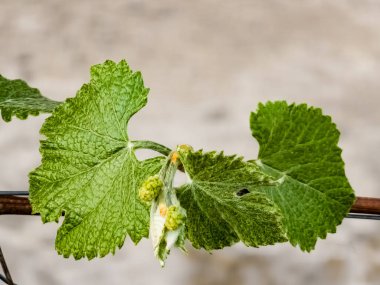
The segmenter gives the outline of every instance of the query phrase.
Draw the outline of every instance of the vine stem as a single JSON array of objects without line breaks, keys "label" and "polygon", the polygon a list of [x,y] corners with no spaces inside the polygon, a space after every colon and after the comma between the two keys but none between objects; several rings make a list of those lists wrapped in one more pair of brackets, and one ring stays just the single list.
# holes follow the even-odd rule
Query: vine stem
[{"label": "vine stem", "polygon": [[[132,147],[134,150],[141,149],[148,149],[153,150],[168,157],[171,153],[173,150],[165,146],[155,142],[151,141],[142,141],[139,140],[135,141],[131,141]],[[183,166],[180,162],[177,167],[180,171],[184,172]]]},{"label": "vine stem", "polygon": [[[1,195],[0,191],[0,215],[32,215],[32,210],[28,198],[11,195]],[[357,197],[355,202],[351,208],[349,217],[354,218],[358,218],[358,215],[363,215],[362,218],[367,217],[370,215],[374,216],[375,215],[380,216],[380,198],[364,197]]]},{"label": "vine stem", "polygon": [[172,150],[169,148],[165,146],[155,142],[151,141],[132,141],[131,144],[132,142],[133,149],[150,149],[162,154],[166,156],[168,156]]}]

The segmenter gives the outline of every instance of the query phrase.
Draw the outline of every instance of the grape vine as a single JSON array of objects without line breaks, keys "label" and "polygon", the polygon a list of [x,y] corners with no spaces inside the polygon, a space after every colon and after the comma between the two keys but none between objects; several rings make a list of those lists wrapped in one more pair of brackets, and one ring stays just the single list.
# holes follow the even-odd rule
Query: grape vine
[{"label": "grape vine", "polygon": [[[120,248],[128,236],[136,245],[144,237],[152,240],[154,254],[163,265],[173,247],[186,251],[186,239],[195,247],[211,251],[241,242],[250,247],[258,247],[287,241],[305,251],[313,250],[319,237],[325,239],[328,233],[334,233],[354,203],[355,196],[346,176],[340,148],[338,147],[339,131],[329,116],[324,115],[320,109],[301,104],[289,104],[285,101],[269,102],[259,105],[257,110],[251,113],[250,124],[252,135],[260,144],[258,157],[246,159],[236,155],[226,155],[222,152],[197,150],[187,145],[179,145],[173,150],[153,141],[136,141],[129,138],[127,129],[130,118],[147,104],[148,90],[144,85],[141,73],[132,71],[125,60],[116,63],[108,60],[102,64],[91,66],[91,81],[83,85],[74,98],[61,102],[50,100],[21,80],[9,80],[0,75],[0,109],[3,120],[9,122],[15,117],[22,119],[42,113],[51,113],[42,126],[41,133],[44,137],[40,147],[43,163],[29,174],[30,183],[29,196],[33,214],[40,214],[43,223],[57,221],[64,215],[64,220],[56,235],[56,251],[66,257],[72,256],[76,259],[102,257]],[[151,149],[157,152],[157,156],[144,160],[138,160],[135,154],[136,149]],[[179,187],[173,187],[173,180],[178,170],[185,172],[189,180]]]}]

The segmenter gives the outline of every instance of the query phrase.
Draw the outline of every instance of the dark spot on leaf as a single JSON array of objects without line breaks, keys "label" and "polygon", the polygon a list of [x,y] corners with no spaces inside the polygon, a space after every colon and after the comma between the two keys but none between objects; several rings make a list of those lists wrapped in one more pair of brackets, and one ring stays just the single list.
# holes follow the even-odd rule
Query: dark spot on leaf
[{"label": "dark spot on leaf", "polygon": [[236,193],[237,196],[242,196],[246,194],[250,193],[248,189],[244,188],[242,189],[241,189],[238,191]]}]

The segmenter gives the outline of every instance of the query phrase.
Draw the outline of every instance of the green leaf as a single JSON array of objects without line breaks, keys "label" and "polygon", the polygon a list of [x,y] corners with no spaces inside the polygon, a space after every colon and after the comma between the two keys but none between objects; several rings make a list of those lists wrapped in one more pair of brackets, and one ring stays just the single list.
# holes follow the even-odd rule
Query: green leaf
[{"label": "green leaf", "polygon": [[2,117],[5,122],[10,122],[14,115],[20,119],[26,119],[28,115],[38,115],[40,112],[45,113],[51,113],[57,105],[61,104],[61,102],[54,101],[42,96],[38,89],[28,86],[26,82],[19,79],[15,80],[9,80],[0,75],[0,109]]},{"label": "green leaf", "polygon": [[180,158],[185,170],[191,181],[178,189],[178,197],[182,206],[186,209],[187,213],[186,229],[188,238],[196,248],[203,248],[207,250],[218,249],[232,245],[240,240],[248,246],[260,246],[286,241],[282,223],[282,217],[278,208],[263,194],[255,190],[259,186],[274,184],[270,177],[262,173],[256,165],[244,162],[241,158],[233,156],[225,156],[221,153],[209,152],[210,153],[194,152],[189,150],[184,153],[180,152]]},{"label": "green leaf", "polygon": [[75,98],[69,99],[55,109],[51,117],[47,119],[40,132],[47,138],[41,142],[42,165],[30,174],[30,198],[34,213],[40,213],[44,222],[57,221],[63,212],[66,217],[57,235],[56,242],[57,251],[67,257],[72,254],[75,258],[104,256],[110,252],[114,253],[116,247],[121,247],[127,235],[137,244],[141,238],[149,236],[149,207],[138,198],[138,189],[148,177],[157,173],[164,162],[160,157],[139,162],[135,155],[133,145],[127,136],[127,125],[130,118],[146,104],[148,91],[144,86],[140,72],[132,72],[124,60],[117,64],[111,61],[91,67],[91,81],[80,89]]},{"label": "green leaf", "polygon": [[258,141],[260,145],[259,158],[257,162],[267,174],[272,175],[283,182],[280,186],[272,187],[263,187],[259,190],[266,194],[280,207],[285,218],[284,223],[287,229],[288,238],[293,245],[299,245],[302,250],[310,251],[314,248],[318,237],[325,238],[328,232],[333,233],[346,215],[354,201],[354,193],[345,175],[344,168],[344,163],[341,157],[341,150],[337,145],[339,137],[339,132],[329,116],[324,116],[319,108],[308,108],[306,104],[296,105],[289,105],[285,102],[270,102],[264,105],[260,104],[257,113],[251,113],[250,123],[253,135]]}]

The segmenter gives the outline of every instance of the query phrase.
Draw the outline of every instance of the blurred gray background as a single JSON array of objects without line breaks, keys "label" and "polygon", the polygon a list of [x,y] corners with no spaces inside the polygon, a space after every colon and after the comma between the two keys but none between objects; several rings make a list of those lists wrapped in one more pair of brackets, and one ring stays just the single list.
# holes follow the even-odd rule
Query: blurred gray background
[{"label": "blurred gray background", "polygon": [[[234,1],[120,1],[84,1],[0,0],[0,73],[9,78],[23,78],[47,96],[59,100],[74,96],[81,85],[89,80],[89,67],[106,59],[119,60],[125,58],[133,69],[142,71],[146,85],[151,88],[148,106],[131,120],[129,130],[131,138],[156,140],[171,147],[183,142],[208,150],[225,150],[227,154],[239,153],[251,159],[257,156],[258,144],[251,138],[248,122],[249,112],[255,110],[259,101],[282,100],[306,103],[323,108],[324,112],[332,116],[342,133],[340,142],[350,182],[359,196],[380,196],[380,125],[380,2],[367,0],[357,1],[300,1],[296,0]],[[163,270],[154,258],[149,240],[135,247],[129,240],[116,255],[92,261],[65,259],[54,252],[54,239],[58,224],[42,224],[38,217],[0,216],[0,242],[15,280],[19,285],[34,284],[160,284],[209,285],[215,284],[314,285],[361,285],[380,284],[380,222],[345,219],[336,234],[318,242],[316,250],[311,253],[303,253],[287,244],[258,249],[247,248],[240,244],[213,254],[190,249],[188,256],[174,250]],[[0,123],[0,190],[28,190],[27,173],[39,164],[39,130],[45,115],[24,121],[15,119],[11,124]]]}]

